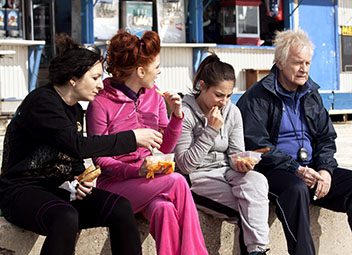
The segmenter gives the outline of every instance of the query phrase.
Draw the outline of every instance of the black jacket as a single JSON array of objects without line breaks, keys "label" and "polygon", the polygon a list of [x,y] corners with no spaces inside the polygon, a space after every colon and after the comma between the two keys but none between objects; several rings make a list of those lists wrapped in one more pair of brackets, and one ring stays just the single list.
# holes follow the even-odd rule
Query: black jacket
[{"label": "black jacket", "polygon": [[[292,157],[276,148],[281,120],[283,107],[282,102],[275,90],[275,83],[277,67],[273,66],[271,73],[249,88],[241,97],[237,103],[237,105],[241,111],[244,125],[245,145],[247,150],[253,150],[266,147],[270,147],[271,151],[263,155],[263,158],[256,167],[257,170],[263,173],[270,170],[281,170],[295,172],[299,166],[299,163],[295,161]],[[324,169],[332,173],[337,166],[337,162],[334,158],[334,154],[336,150],[335,140],[337,136],[327,112],[323,105],[321,96],[318,91],[319,86],[309,78],[306,84],[309,86],[308,92],[301,99],[302,112],[304,113],[310,134],[312,138],[313,155],[312,156],[313,163],[311,167],[318,171]]]},{"label": "black jacket", "polygon": [[83,122],[83,110],[79,104],[69,106],[64,102],[51,85],[41,87],[31,92],[22,102],[7,128],[4,140],[4,146],[2,166],[0,178],[0,207],[11,201],[12,195],[30,185],[36,185],[55,188],[67,180],[71,180],[77,175],[84,171],[83,159],[91,157],[119,155],[135,151],[137,146],[133,131],[123,132],[113,135],[84,137],[82,128]]}]

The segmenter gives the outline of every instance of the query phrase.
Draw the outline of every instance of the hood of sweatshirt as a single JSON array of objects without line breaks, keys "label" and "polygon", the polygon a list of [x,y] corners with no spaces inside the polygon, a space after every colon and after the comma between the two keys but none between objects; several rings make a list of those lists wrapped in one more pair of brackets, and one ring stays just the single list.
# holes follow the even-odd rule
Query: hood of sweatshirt
[{"label": "hood of sweatshirt", "polygon": [[[133,102],[133,99],[132,99],[127,96],[120,90],[113,86],[118,86],[119,82],[118,84],[113,78],[107,78],[103,81],[104,85],[104,89],[100,91],[99,95],[103,97],[107,98],[114,102],[120,103]],[[147,90],[143,88],[142,88],[140,92],[140,95],[147,93]]]}]

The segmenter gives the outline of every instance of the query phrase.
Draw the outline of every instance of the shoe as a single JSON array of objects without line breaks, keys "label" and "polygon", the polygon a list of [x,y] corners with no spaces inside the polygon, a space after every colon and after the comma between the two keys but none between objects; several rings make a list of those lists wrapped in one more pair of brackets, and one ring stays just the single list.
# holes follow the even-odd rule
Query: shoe
[{"label": "shoe", "polygon": [[267,252],[270,250],[268,249],[264,250],[266,251],[255,251],[248,254],[250,255],[267,255]]}]

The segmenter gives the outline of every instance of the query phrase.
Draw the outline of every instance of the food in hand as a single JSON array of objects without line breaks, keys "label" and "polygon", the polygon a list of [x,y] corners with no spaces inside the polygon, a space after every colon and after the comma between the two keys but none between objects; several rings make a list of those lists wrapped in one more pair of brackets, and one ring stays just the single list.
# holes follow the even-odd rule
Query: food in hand
[{"label": "food in hand", "polygon": [[77,179],[80,183],[87,182],[91,182],[95,180],[101,173],[101,170],[99,166],[95,167],[96,166],[92,165],[88,167],[83,173],[79,175]]},{"label": "food in hand", "polygon": [[169,174],[175,171],[175,162],[165,161],[152,162],[148,163],[148,160],[146,166],[148,173],[147,171],[146,177],[147,179],[152,178],[154,178],[155,173],[160,173]]},{"label": "food in hand", "polygon": [[164,97],[164,93],[158,89],[155,89],[156,92],[163,97]]},{"label": "food in hand", "polygon": [[245,152],[240,152],[233,155],[232,156],[233,163],[236,164],[236,162],[242,162],[246,164],[246,165],[250,164],[253,168],[261,159],[261,157],[262,153],[257,152],[253,151],[243,151]]},{"label": "food in hand", "polygon": [[259,159],[258,158],[248,157],[238,157],[237,160],[238,161],[244,162],[246,164],[251,164],[252,166],[256,165],[259,161]]}]

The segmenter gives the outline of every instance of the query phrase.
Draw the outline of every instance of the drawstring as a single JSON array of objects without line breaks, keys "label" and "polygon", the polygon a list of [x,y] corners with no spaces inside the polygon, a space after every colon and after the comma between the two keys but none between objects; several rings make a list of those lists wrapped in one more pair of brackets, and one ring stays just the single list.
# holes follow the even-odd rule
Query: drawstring
[{"label": "drawstring", "polygon": [[107,133],[110,127],[114,122],[114,121],[122,111],[125,108],[126,104],[127,103],[123,103],[121,107],[116,113],[112,119],[106,127],[104,131],[102,133],[102,135],[108,134]]}]

